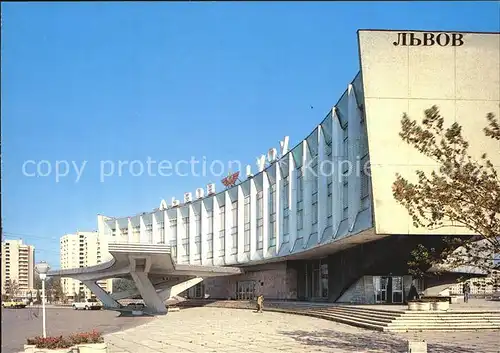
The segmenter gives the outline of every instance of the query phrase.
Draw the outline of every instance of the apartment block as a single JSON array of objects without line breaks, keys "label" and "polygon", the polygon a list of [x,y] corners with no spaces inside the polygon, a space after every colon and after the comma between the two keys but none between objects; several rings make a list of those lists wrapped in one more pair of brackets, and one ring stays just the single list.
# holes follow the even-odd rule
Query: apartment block
[{"label": "apartment block", "polygon": [[2,255],[1,262],[1,289],[2,295],[10,294],[8,292],[9,283],[17,282],[15,296],[19,298],[27,298],[29,294],[34,292],[34,246],[23,244],[22,240],[5,240],[1,246]]},{"label": "apartment block", "polygon": [[[66,269],[79,268],[97,265],[102,262],[103,255],[101,249],[98,232],[77,232],[74,234],[69,234],[63,235],[60,239],[60,266],[62,270]],[[69,299],[75,299],[76,296],[80,295],[80,298],[90,298],[92,295],[91,291],[80,281],[70,278],[62,277],[61,282],[65,296]],[[112,292],[112,279],[97,281],[98,285],[108,292]]]}]

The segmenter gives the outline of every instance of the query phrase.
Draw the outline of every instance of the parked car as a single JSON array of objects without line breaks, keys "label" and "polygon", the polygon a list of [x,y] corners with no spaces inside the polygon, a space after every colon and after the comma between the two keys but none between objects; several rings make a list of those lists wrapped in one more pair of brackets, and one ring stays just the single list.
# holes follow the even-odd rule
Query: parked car
[{"label": "parked car", "polygon": [[10,300],[8,301],[3,301],[2,303],[2,307],[5,308],[25,308],[27,305],[22,301],[14,300]]},{"label": "parked car", "polygon": [[102,309],[102,305],[97,299],[91,298],[89,299],[85,299],[84,301],[78,302],[73,303],[72,306],[75,310],[98,310]]}]

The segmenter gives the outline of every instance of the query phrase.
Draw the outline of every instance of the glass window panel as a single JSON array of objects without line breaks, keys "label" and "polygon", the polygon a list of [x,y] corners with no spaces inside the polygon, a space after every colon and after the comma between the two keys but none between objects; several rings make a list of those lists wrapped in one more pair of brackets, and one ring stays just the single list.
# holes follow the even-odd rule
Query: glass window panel
[{"label": "glass window panel", "polygon": [[245,223],[244,236],[244,251],[246,252],[250,251],[250,223]]},{"label": "glass window panel", "polygon": [[261,191],[260,190],[257,194],[257,201],[256,208],[257,218],[262,218],[263,216],[263,192]]},{"label": "glass window panel", "polygon": [[341,125],[344,126],[347,124],[348,120],[347,121],[348,115],[348,98],[347,89],[341,97],[336,106],[337,110],[337,115],[341,121]]},{"label": "glass window panel", "polygon": [[244,200],[244,221],[245,223],[250,222],[250,209],[251,211],[250,204],[250,196],[246,196]]},{"label": "glass window panel", "polygon": [[220,209],[220,229],[223,230],[225,229],[225,206],[221,206]]},{"label": "glass window panel", "polygon": [[210,238],[206,241],[208,241],[208,245],[207,258],[209,259],[213,258],[213,238]]},{"label": "glass window panel", "polygon": [[276,205],[275,194],[276,196],[275,189],[276,185],[275,184],[271,184],[269,188],[269,211],[271,214],[275,212],[275,203]]},{"label": "glass window panel", "polygon": [[225,248],[225,240],[224,233],[221,234],[223,235],[219,237],[219,254],[220,256],[224,256]]},{"label": "glass window panel", "polygon": [[185,235],[184,233],[185,238],[189,238],[189,217],[184,217],[183,219],[183,223],[185,230]]},{"label": "glass window panel", "polygon": [[353,81],[352,84],[353,87],[355,92],[357,103],[362,106],[364,105],[364,94],[362,80],[362,76],[361,72],[359,72]]},{"label": "glass window panel", "polygon": [[348,184],[346,181],[343,185],[343,203],[344,207],[348,207]]},{"label": "glass window panel", "polygon": [[232,204],[232,224],[233,226],[237,226],[238,224],[238,202],[236,201],[235,200]]},{"label": "glass window panel", "polygon": [[283,202],[283,209],[287,209],[289,205],[289,184],[288,177],[284,179],[283,180],[283,196],[282,194]]},{"label": "glass window panel", "polygon": [[283,219],[283,231],[284,235],[290,234],[289,233],[289,216],[290,215],[286,214]]},{"label": "glass window panel", "polygon": [[297,211],[297,230],[301,230],[303,227],[303,210],[301,209]]},{"label": "glass window panel", "polygon": [[238,250],[238,241],[237,234],[238,236],[238,231],[237,227],[232,227],[231,236],[232,247],[231,248],[231,254],[236,254]]},{"label": "glass window panel", "polygon": [[331,181],[327,186],[327,196],[328,194],[327,201],[327,216],[332,216],[333,208],[332,191],[332,187],[333,183]]},{"label": "glass window panel", "polygon": [[297,202],[298,202],[302,201],[303,193],[303,183],[302,174],[302,170],[298,170],[297,173]]},{"label": "glass window panel", "polygon": [[332,141],[332,135],[331,137],[332,127],[332,112],[330,111],[321,124],[322,130],[326,146],[331,145]]},{"label": "glass window panel", "polygon": [[301,143],[295,147],[291,152],[295,163],[295,166],[298,170],[302,165],[302,160],[303,152],[302,154],[303,148],[303,143]]},{"label": "glass window panel", "polygon": [[310,156],[314,157],[315,156],[318,154],[318,128],[315,128],[312,133],[306,138],[308,150],[309,150]]},{"label": "glass window panel", "polygon": [[209,234],[213,234],[213,228],[214,224],[213,219],[214,221],[213,214],[213,210],[209,210],[211,211],[208,211],[208,232]]},{"label": "glass window panel", "polygon": [[317,224],[318,222],[318,205],[316,201],[312,206],[312,224]]}]

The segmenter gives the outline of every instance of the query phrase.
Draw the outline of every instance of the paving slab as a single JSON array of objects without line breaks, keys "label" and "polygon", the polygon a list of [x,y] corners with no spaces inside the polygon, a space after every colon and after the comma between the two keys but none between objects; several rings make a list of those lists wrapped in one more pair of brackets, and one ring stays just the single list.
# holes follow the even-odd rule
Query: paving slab
[{"label": "paving slab", "polygon": [[464,332],[423,332],[404,334],[371,331],[321,319],[275,312],[266,312],[259,314],[246,310],[205,307],[184,309],[156,318],[141,326],[117,333],[106,334],[105,338],[109,345],[109,353],[166,352],[174,353],[201,352],[228,353],[244,352],[253,353],[309,353],[313,352],[330,353],[353,353],[372,352],[389,353],[406,352],[408,339],[428,341],[429,353],[500,353],[498,343],[499,331]]}]

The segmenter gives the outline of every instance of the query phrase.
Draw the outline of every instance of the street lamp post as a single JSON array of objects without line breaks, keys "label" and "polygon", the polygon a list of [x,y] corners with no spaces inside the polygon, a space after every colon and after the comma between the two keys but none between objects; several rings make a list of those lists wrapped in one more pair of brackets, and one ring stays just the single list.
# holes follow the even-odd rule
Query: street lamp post
[{"label": "street lamp post", "polygon": [[46,338],[46,319],[45,304],[46,300],[45,287],[45,282],[47,274],[50,268],[50,266],[45,262],[41,262],[35,265],[35,269],[39,274],[40,278],[42,281],[42,311],[43,333],[43,338]]}]

